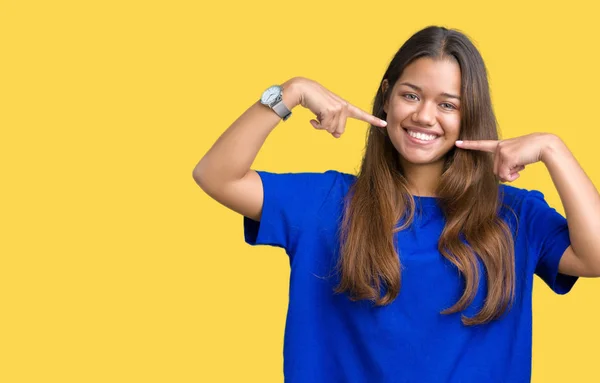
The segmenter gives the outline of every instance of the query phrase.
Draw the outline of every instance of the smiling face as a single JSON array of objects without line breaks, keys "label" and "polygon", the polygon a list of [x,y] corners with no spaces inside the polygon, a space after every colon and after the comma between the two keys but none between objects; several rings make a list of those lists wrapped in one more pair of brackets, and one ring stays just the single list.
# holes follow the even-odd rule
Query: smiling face
[{"label": "smiling face", "polygon": [[460,67],[454,60],[448,59],[437,60],[427,57],[423,57],[416,60],[407,66],[391,91],[386,79],[383,83],[383,90],[389,93],[387,100],[384,105],[384,110],[387,114],[387,131],[391,141],[400,155],[402,166],[438,164],[442,168],[445,155],[453,148],[459,135],[460,127],[460,107],[461,81]]}]

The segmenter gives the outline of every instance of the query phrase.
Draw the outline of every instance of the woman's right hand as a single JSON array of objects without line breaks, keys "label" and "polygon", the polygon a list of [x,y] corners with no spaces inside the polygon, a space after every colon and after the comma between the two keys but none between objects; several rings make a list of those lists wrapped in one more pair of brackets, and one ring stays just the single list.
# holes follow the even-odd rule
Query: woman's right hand
[{"label": "woman's right hand", "polygon": [[317,118],[310,120],[311,125],[316,129],[325,130],[332,134],[334,137],[338,138],[344,133],[347,118],[355,118],[369,123],[375,126],[385,127],[388,123],[372,115],[351,104],[313,80],[301,77],[296,77],[288,81],[297,92],[298,96],[296,100],[298,104],[312,111]]}]

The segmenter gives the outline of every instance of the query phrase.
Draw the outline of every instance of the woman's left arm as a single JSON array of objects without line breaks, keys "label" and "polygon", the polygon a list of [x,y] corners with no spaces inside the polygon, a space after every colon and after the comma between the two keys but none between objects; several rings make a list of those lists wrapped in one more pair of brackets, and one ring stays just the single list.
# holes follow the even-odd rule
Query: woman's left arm
[{"label": "woman's left arm", "polygon": [[571,245],[564,253],[559,264],[559,272],[570,275],[596,277],[600,276],[600,195],[592,182],[566,145],[558,136],[548,134],[546,138],[546,144],[541,155],[541,160],[547,168],[560,197],[566,214]]},{"label": "woman's left arm", "polygon": [[558,136],[546,133],[534,133],[529,135],[498,141],[457,141],[456,146],[464,149],[481,150],[494,153],[494,171],[502,181],[509,182],[516,180],[519,176],[519,171],[523,170],[526,165],[539,161],[543,162],[548,170],[562,202],[567,220],[571,244],[564,253],[559,264],[559,272],[564,274],[585,277],[600,277],[600,194],[566,145]]}]

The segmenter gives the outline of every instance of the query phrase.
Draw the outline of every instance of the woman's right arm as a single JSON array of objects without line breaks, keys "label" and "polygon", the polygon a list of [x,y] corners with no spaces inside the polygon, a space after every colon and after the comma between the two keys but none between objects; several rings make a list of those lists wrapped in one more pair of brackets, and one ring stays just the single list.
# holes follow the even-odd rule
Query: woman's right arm
[{"label": "woman's right arm", "polygon": [[[240,116],[218,139],[197,164],[193,171],[194,180],[208,195],[223,205],[258,222],[262,213],[263,199],[263,186],[259,175],[250,168],[267,137],[282,119],[274,111],[257,101]],[[385,122],[357,108],[313,81],[300,77],[295,77],[282,84],[284,104],[291,110],[298,105],[308,108],[318,117],[310,121],[315,129],[326,130],[338,139],[344,131],[347,117],[357,118],[377,126],[385,126]]]}]

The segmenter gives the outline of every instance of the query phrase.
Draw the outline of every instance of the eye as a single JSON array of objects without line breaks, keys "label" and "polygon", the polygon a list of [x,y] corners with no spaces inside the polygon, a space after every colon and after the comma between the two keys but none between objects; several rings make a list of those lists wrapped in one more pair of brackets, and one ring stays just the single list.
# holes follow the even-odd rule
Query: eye
[{"label": "eye", "polygon": [[445,109],[449,109],[451,110],[458,109],[455,106],[449,103],[441,103],[443,104],[439,104]]},{"label": "eye", "polygon": [[419,99],[418,98],[415,94],[409,93],[405,94],[404,93],[403,97],[408,99],[409,100],[415,101]]}]

